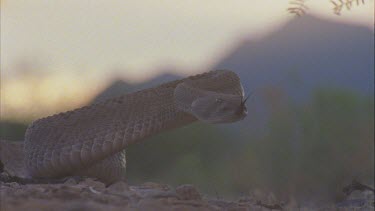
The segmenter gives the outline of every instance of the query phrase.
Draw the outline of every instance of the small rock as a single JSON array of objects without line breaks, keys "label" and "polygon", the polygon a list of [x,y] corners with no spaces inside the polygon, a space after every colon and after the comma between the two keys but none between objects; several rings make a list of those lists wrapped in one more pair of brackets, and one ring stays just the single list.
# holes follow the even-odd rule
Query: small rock
[{"label": "small rock", "polygon": [[3,182],[7,182],[9,175],[5,172],[1,172],[0,175],[0,181]]},{"label": "small rock", "polygon": [[190,185],[186,184],[188,185],[182,185],[176,188],[176,192],[178,196],[179,199],[184,200],[202,200],[202,198],[200,194],[196,188],[194,186]]},{"label": "small rock", "polygon": [[73,178],[69,178],[63,183],[66,185],[76,185],[77,183],[77,181]]},{"label": "small rock", "polygon": [[124,181],[121,181],[117,182],[109,186],[108,189],[109,191],[120,192],[124,192],[125,190],[129,190],[129,188],[127,184],[128,183],[122,182]]},{"label": "small rock", "polygon": [[105,188],[105,184],[101,182],[95,180],[91,178],[88,178],[83,181],[79,183],[81,185],[93,187],[97,189],[103,189]]},{"label": "small rock", "polygon": [[16,182],[10,182],[8,185],[13,188],[19,188],[20,186],[20,184]]}]

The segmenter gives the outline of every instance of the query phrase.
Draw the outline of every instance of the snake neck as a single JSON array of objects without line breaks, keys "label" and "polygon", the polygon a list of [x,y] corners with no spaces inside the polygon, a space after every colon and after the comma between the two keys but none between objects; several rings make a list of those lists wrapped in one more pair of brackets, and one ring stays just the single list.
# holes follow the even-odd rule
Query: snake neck
[{"label": "snake neck", "polygon": [[[88,167],[124,149],[131,144],[141,141],[148,137],[167,130],[183,126],[191,123],[197,120],[194,116],[177,108],[174,97],[174,90],[183,80],[171,82],[154,88],[144,90],[112,99],[102,103],[96,104],[45,118],[36,121],[27,129],[25,141],[26,166],[31,176],[36,177],[52,177],[68,175],[78,169]],[[191,79],[198,77],[209,77],[209,73],[188,78]]]}]

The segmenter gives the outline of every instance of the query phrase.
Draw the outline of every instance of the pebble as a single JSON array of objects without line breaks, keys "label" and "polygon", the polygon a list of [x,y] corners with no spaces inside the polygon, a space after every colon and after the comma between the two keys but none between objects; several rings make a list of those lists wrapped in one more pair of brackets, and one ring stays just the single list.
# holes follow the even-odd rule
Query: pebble
[{"label": "pebble", "polygon": [[114,183],[109,186],[108,189],[110,191],[119,192],[123,192],[129,190],[128,184],[122,181],[121,181]]},{"label": "pebble", "polygon": [[77,183],[77,181],[73,178],[69,178],[63,183],[66,185],[76,185]]},{"label": "pebble", "polygon": [[176,193],[177,193],[179,199],[184,200],[202,200],[201,194],[198,191],[198,190],[192,185],[185,184],[187,185],[182,185],[177,187],[176,189]]},{"label": "pebble", "polygon": [[8,183],[9,186],[13,188],[19,188],[20,186],[21,185],[15,182],[10,182],[12,183]]}]

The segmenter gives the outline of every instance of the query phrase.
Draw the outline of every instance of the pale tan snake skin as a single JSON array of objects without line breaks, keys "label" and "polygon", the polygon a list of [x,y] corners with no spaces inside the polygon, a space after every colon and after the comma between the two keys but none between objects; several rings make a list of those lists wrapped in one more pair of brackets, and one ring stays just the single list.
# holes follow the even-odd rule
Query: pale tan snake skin
[{"label": "pale tan snake skin", "polygon": [[21,177],[46,178],[57,178],[66,176],[79,175],[99,178],[108,183],[125,179],[125,148],[131,144],[163,131],[183,126],[198,120],[210,123],[221,123],[238,121],[246,116],[246,109],[243,103],[243,90],[239,78],[233,71],[213,71],[162,84],[153,88],[143,90],[111,99],[107,101],[51,116],[34,121],[27,129],[24,143],[12,143],[0,140],[0,158],[8,172]]}]

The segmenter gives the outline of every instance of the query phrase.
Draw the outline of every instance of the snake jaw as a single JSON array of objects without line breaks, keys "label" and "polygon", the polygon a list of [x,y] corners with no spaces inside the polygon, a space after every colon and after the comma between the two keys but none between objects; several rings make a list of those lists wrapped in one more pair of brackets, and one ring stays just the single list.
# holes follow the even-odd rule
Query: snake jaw
[{"label": "snake jaw", "polygon": [[246,98],[242,98],[239,109],[237,113],[243,117],[240,119],[244,119],[247,115],[248,112],[247,111],[246,105],[245,104],[247,100],[248,100],[251,95],[250,93]]}]

